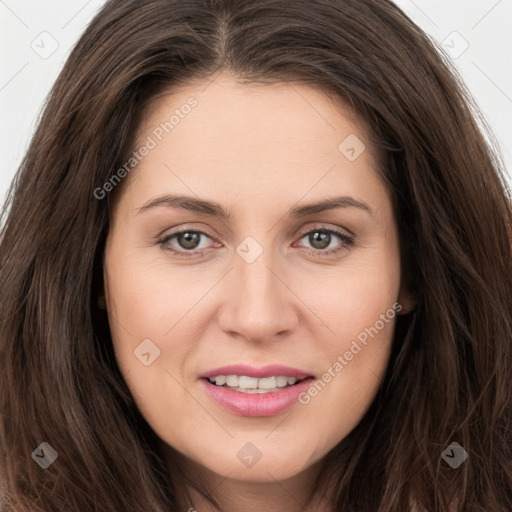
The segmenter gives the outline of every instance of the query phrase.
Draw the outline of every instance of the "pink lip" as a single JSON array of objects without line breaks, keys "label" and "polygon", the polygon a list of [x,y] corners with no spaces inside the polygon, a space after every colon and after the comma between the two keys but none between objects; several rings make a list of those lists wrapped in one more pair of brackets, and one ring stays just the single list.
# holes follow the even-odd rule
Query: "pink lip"
[{"label": "pink lip", "polygon": [[229,365],[214,369],[201,375],[200,378],[214,378],[220,375],[234,375],[251,377],[256,378],[261,378],[275,376],[279,376],[294,377],[299,380],[311,376],[311,374],[291,367],[280,365],[270,365],[259,368],[255,368],[244,364],[239,364],[237,365]]},{"label": "pink lip", "polygon": [[[309,377],[292,386],[284,388],[278,391],[259,394],[251,394],[230,390],[213,384],[206,378],[199,379],[209,396],[220,406],[229,411],[242,416],[273,416],[285,410],[298,401],[298,396],[309,387],[314,377]],[[229,373],[224,373],[226,368],[221,371],[214,375],[244,375],[251,376],[244,372],[241,373],[232,371],[233,367],[226,367],[231,369]],[[280,371],[272,375],[285,375],[292,376],[285,372]],[[260,374],[262,370],[268,374],[268,369],[260,369]],[[283,367],[278,367],[282,370]]]}]

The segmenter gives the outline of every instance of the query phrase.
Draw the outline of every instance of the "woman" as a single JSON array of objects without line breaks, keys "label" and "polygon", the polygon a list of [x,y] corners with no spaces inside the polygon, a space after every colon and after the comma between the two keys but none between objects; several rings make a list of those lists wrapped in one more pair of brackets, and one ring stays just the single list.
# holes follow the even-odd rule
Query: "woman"
[{"label": "woman", "polygon": [[377,0],[203,0],[109,0],[81,37],[57,81],[10,193],[0,248],[2,299],[0,396],[1,479],[6,511],[216,511],[512,511],[511,402],[510,369],[512,362],[511,210],[501,162],[485,141],[472,114],[470,97],[426,35],[389,1]]}]

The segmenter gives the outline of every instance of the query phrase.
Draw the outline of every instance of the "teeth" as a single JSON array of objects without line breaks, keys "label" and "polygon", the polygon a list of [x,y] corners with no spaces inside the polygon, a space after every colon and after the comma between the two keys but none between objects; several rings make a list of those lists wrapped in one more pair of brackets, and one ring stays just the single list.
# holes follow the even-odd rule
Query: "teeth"
[{"label": "teeth", "polygon": [[221,375],[216,377],[215,380],[216,385],[222,386],[222,385],[226,384],[227,378],[226,380],[226,376]]},{"label": "teeth", "polygon": [[[261,389],[271,389],[276,388],[277,381],[276,377],[269,377],[267,378],[262,378],[258,379],[258,388]],[[241,384],[240,387],[244,387]]]},{"label": "teeth", "polygon": [[226,382],[227,386],[234,387],[238,386],[238,377],[234,375],[228,375],[226,378]]},{"label": "teeth", "polygon": [[233,388],[237,388],[238,391],[247,392],[264,392],[267,390],[275,390],[278,388],[282,388],[293,385],[298,381],[295,377],[275,376],[263,378],[254,378],[246,376],[228,375],[220,375],[213,378],[209,378],[210,382],[214,383],[218,386],[223,386]]},{"label": "teeth", "polygon": [[[283,387],[287,386],[288,382],[287,381],[287,377],[280,376],[276,378],[276,386],[279,387]],[[292,379],[291,376],[290,379]]]}]

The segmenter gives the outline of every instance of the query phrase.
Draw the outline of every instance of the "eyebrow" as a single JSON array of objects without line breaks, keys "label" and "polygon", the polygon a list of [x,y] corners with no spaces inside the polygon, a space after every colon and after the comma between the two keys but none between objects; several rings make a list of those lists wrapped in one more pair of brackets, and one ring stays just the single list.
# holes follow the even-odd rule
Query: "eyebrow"
[{"label": "eyebrow", "polygon": [[[228,220],[232,217],[231,213],[223,208],[220,204],[215,202],[182,195],[166,195],[149,200],[137,210],[137,215],[156,207],[176,207],[210,216]],[[340,196],[313,203],[308,204],[294,208],[286,215],[291,218],[301,218],[310,215],[320,213],[338,208],[347,208],[351,207],[361,209],[372,216],[373,212],[370,206],[361,200],[357,200],[349,196]]]}]

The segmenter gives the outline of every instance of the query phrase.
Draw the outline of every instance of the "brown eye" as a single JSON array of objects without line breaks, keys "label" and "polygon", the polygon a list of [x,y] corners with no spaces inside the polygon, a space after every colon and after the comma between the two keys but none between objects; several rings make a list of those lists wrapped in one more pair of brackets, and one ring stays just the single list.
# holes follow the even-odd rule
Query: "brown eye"
[{"label": "brown eye", "polygon": [[328,247],[330,244],[332,236],[330,233],[316,231],[312,232],[308,235],[308,239],[315,249],[322,250]]},{"label": "brown eye", "polygon": [[188,232],[183,232],[175,235],[177,241],[180,246],[185,249],[196,249],[202,235],[198,233],[194,232],[186,231]]},{"label": "brown eye", "polygon": [[[323,229],[314,229],[304,234],[301,239],[307,238],[308,242],[311,246],[310,253],[314,255],[324,255],[336,253],[345,249],[349,249],[354,246],[354,238],[348,235],[344,232],[340,230],[321,228]],[[329,248],[333,242],[335,243],[338,238],[339,243],[333,247]]]},{"label": "brown eye", "polygon": [[[202,255],[206,247],[199,247],[203,238],[212,239],[207,233],[200,230],[183,230],[181,231],[175,232],[165,236],[158,241],[163,249],[179,256],[193,256]],[[170,242],[175,239],[175,244]]]}]

